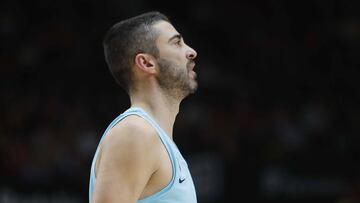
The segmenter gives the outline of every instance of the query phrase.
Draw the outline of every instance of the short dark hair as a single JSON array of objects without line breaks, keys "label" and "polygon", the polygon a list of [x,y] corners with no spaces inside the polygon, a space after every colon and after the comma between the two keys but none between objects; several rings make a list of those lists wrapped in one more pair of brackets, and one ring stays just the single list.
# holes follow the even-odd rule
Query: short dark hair
[{"label": "short dark hair", "polygon": [[111,72],[117,83],[129,93],[129,92],[132,87],[133,77],[132,66],[133,62],[132,59],[139,53],[148,53],[158,57],[159,51],[155,42],[159,34],[152,26],[159,21],[165,21],[170,22],[167,16],[159,12],[153,11],[154,12],[149,12],[124,20],[119,22],[112,26],[106,34],[103,42],[105,59]]}]

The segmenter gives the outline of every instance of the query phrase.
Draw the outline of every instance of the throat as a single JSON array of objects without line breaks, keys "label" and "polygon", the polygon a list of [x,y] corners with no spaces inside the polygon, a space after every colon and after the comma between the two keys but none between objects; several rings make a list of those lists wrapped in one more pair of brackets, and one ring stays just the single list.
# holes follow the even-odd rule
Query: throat
[{"label": "throat", "polygon": [[173,128],[176,117],[179,111],[180,100],[174,98],[168,95],[163,91],[159,89],[155,91],[143,91],[144,94],[134,94],[130,96],[131,102],[131,107],[137,107],[141,108],[155,120],[162,129],[166,132],[168,136],[172,139],[173,135]]}]

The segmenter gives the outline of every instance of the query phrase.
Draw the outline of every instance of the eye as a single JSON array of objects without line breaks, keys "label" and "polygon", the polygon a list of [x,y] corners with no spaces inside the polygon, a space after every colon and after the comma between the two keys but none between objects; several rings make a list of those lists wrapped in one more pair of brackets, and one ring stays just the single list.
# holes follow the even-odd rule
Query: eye
[{"label": "eye", "polygon": [[177,46],[181,46],[181,39],[179,39],[175,41],[175,43]]}]

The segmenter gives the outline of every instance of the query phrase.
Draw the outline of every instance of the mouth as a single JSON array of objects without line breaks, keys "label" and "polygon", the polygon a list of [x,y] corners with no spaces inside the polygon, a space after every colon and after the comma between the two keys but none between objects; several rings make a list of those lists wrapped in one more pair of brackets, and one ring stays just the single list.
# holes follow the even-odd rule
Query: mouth
[{"label": "mouth", "polygon": [[194,79],[196,79],[197,75],[196,72],[195,72],[192,70],[189,71],[189,76]]},{"label": "mouth", "polygon": [[192,59],[191,61],[189,61],[187,65],[188,73],[190,78],[195,79],[197,78],[197,75],[195,71],[193,70],[196,64],[195,63]]},{"label": "mouth", "polygon": [[187,65],[187,66],[190,72],[191,71],[194,69],[195,65],[196,65],[194,61],[189,61]]}]

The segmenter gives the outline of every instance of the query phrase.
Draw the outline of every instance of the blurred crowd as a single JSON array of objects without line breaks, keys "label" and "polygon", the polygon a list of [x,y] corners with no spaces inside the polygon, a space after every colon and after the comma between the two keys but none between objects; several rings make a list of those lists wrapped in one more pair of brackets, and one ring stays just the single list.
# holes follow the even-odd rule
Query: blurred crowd
[{"label": "blurred crowd", "polygon": [[[216,2],[210,3],[204,0],[191,1],[187,0],[175,5],[162,1],[149,2],[138,0],[126,3],[114,0],[101,2],[91,1],[15,1],[5,0],[0,3],[0,196],[0,202],[29,202],[33,194],[64,194],[75,199],[67,198],[61,202],[86,202],[90,164],[98,142],[103,132],[112,119],[130,106],[127,96],[114,82],[103,59],[102,38],[107,29],[117,21],[150,10],[159,10],[168,15],[190,46],[196,49],[199,54],[195,70],[198,74],[199,91],[183,101],[175,126],[174,139],[188,161],[196,186],[200,203],[241,202],[300,202],[318,202],[351,203],[360,202],[360,83],[357,72],[360,65],[360,5],[359,1],[321,0],[307,2],[268,1]],[[57,202],[39,198],[33,202]]]}]

